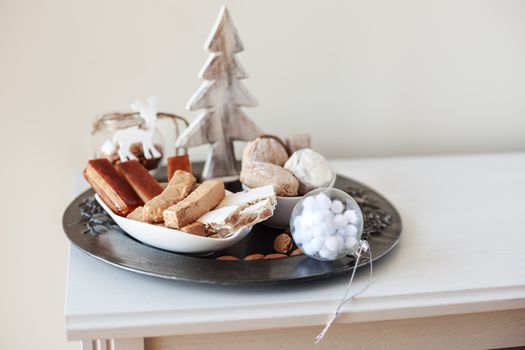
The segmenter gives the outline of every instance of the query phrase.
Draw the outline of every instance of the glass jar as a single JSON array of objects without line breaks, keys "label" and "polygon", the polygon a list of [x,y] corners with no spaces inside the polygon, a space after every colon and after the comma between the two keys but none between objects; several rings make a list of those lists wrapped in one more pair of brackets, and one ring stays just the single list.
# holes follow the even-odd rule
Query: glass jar
[{"label": "glass jar", "polygon": [[[93,152],[95,158],[107,158],[113,165],[121,161],[118,152],[119,146],[114,137],[117,131],[137,126],[142,129],[145,124],[145,120],[140,116],[138,112],[122,113],[116,112],[103,115],[97,118],[93,124],[92,134]],[[156,129],[152,140],[155,148],[159,151],[161,157],[146,158],[143,152],[141,142],[133,143],[130,148],[131,153],[149,170],[155,169],[162,164],[168,147],[159,129],[159,123],[157,123]],[[175,139],[179,136],[180,132],[183,128],[188,126],[188,121],[183,117],[173,114],[158,112],[156,118],[161,119],[166,118],[172,120],[175,128]]]}]

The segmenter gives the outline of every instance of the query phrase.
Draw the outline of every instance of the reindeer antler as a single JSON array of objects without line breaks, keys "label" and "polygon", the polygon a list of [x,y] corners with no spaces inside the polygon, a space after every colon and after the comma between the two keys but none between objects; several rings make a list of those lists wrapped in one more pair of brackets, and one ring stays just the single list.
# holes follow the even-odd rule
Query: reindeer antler
[{"label": "reindeer antler", "polygon": [[134,101],[131,105],[131,107],[134,111],[139,112],[140,116],[146,120],[153,120],[156,118],[157,110],[157,104],[158,98],[155,96],[151,96],[147,99],[147,103],[143,103],[143,102],[138,100]]},{"label": "reindeer antler", "polygon": [[156,109],[158,98],[157,96],[150,96],[147,100],[149,108],[155,110],[156,112]]},{"label": "reindeer antler", "polygon": [[139,100],[136,100],[130,105],[133,111],[138,112],[142,115],[143,111],[146,107],[146,106],[143,102]]}]

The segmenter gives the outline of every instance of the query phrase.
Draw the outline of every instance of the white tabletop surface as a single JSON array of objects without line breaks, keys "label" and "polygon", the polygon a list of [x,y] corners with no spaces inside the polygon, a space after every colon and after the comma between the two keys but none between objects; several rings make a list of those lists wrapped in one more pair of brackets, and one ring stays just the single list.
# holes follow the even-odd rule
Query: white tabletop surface
[{"label": "white tabletop surface", "polygon": [[[338,322],[356,322],[525,308],[525,153],[339,160],[330,161],[336,171],[366,183],[385,195],[398,208],[403,220],[403,231],[399,245],[374,265],[374,283],[362,294],[346,306]],[[96,260],[71,246],[70,250],[65,315],[68,336],[70,340],[132,336],[150,336],[251,330],[280,327],[292,327],[323,324],[342,296],[348,276],[320,281],[274,287],[228,287],[169,281],[125,271]],[[361,269],[354,288],[359,288],[367,279],[367,270]]]}]

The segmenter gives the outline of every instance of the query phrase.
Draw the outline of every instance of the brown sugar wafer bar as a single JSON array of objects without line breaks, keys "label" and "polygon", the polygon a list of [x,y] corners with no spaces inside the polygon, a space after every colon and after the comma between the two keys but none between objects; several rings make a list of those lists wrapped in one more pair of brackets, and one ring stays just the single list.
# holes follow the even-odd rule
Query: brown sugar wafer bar
[{"label": "brown sugar wafer bar", "polygon": [[[145,203],[143,213],[143,220],[147,222],[152,222],[154,223],[163,221],[163,211],[169,207],[179,202],[188,196],[194,187],[196,180],[192,174],[178,169],[162,193]],[[195,221],[193,220],[187,223]]]},{"label": "brown sugar wafer bar", "polygon": [[186,155],[178,156],[173,156],[168,158],[167,160],[168,182],[172,177],[175,172],[175,171],[180,170],[186,171],[190,173],[192,173],[192,166],[189,159],[189,157],[186,153]]},{"label": "brown sugar wafer bar", "polygon": [[110,207],[112,211],[121,216],[126,216],[139,206],[143,204],[143,202],[123,176],[119,174],[107,159],[95,159],[88,162],[83,174],[85,178],[106,204]]},{"label": "brown sugar wafer bar", "polygon": [[195,221],[216,206],[225,197],[224,184],[221,180],[209,180],[204,182],[187,197],[183,200],[168,208],[164,212],[164,220],[167,227],[176,228],[181,228]]},{"label": "brown sugar wafer bar", "polygon": [[129,161],[118,163],[115,166],[116,170],[122,175],[123,175],[131,186],[143,201],[146,202],[159,195],[164,190],[156,180],[138,160],[129,160]]}]

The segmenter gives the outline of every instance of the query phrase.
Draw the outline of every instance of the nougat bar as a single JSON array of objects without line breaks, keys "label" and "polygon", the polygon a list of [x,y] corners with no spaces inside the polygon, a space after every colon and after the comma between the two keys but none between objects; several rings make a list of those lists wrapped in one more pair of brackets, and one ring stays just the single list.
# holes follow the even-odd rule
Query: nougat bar
[{"label": "nougat bar", "polygon": [[143,202],[123,176],[119,174],[110,162],[106,159],[95,159],[88,162],[83,174],[85,178],[106,204],[110,207],[112,211],[121,216],[126,216],[139,206],[143,204]]},{"label": "nougat bar", "polygon": [[[187,225],[195,221],[200,217],[215,207],[225,197],[224,183],[220,180],[209,180],[204,182],[183,200],[168,208],[164,212],[164,221],[167,227],[176,228],[178,229]],[[175,178],[176,173],[173,178]]]},{"label": "nougat bar", "polygon": [[228,206],[238,206],[242,209],[264,200],[269,199],[275,207],[276,199],[276,195],[272,184],[264,186],[254,188],[239,192],[226,194],[224,199],[220,202],[217,208],[220,208]]},{"label": "nougat bar", "polygon": [[143,222],[143,208],[144,207],[140,206],[138,207],[126,216],[126,218],[137,221]]},{"label": "nougat bar", "polygon": [[[162,193],[145,203],[143,213],[143,220],[147,222],[151,222],[155,223],[163,221],[163,211],[167,208],[181,201],[188,196],[193,189],[196,182],[195,176],[185,171],[180,170],[175,172],[172,178]],[[195,221],[193,220],[187,223]]]},{"label": "nougat bar", "polygon": [[118,172],[125,177],[128,182],[143,201],[146,202],[159,195],[163,190],[162,186],[157,181],[138,160],[130,160],[125,162],[118,163],[114,166]]},{"label": "nougat bar", "polygon": [[265,199],[254,204],[249,206],[240,211],[239,220],[234,227],[232,231],[236,231],[243,227],[252,226],[267,219],[273,215],[275,206],[276,204],[270,199]]},{"label": "nougat bar", "polygon": [[196,221],[204,225],[208,231],[214,233],[218,233],[222,236],[229,234],[232,230],[233,226],[239,221],[240,208],[237,206],[226,206],[217,209],[213,209],[202,216]]},{"label": "nougat bar", "polygon": [[210,235],[210,232],[208,232],[205,225],[197,221],[194,222],[181,228],[180,231],[181,231],[195,235],[199,236],[206,237]]}]

